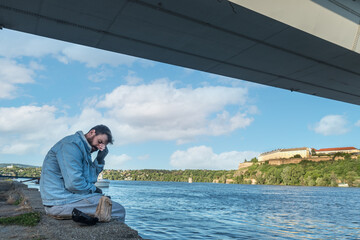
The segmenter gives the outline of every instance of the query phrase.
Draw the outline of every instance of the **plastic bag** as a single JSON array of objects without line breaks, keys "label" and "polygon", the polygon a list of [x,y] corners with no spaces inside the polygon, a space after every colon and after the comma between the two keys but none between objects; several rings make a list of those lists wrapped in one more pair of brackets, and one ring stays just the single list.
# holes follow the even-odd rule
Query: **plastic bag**
[{"label": "plastic bag", "polygon": [[99,222],[110,222],[111,218],[112,206],[112,202],[109,197],[103,196],[100,198],[95,214],[95,218],[96,216],[99,220]]}]

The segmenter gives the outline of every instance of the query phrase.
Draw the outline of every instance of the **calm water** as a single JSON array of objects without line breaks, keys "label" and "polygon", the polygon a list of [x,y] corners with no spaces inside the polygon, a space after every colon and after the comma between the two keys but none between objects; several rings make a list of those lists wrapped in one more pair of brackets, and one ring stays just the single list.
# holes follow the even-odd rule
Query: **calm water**
[{"label": "calm water", "polygon": [[127,210],[126,224],[137,230],[143,238],[152,239],[279,239],[360,239],[360,188],[302,187],[280,186],[245,185],[233,185],[202,183],[145,182],[137,181],[112,181],[105,193],[111,195],[113,200],[120,202]]},{"label": "calm water", "polygon": [[[303,187],[281,186],[248,185],[199,183],[147,182],[137,181],[111,181],[110,187],[103,189],[104,193],[112,196],[113,200],[122,204],[127,209],[126,224],[138,231],[143,238],[156,240],[167,239],[294,239],[360,239],[360,188]],[[38,185],[31,184],[35,187],[38,189]]]}]

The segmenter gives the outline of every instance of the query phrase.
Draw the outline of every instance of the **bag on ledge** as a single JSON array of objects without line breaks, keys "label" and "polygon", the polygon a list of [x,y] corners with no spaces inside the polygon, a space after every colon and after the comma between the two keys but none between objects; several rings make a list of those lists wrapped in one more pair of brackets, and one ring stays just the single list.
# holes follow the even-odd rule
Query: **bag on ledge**
[{"label": "bag on ledge", "polygon": [[99,220],[99,222],[109,222],[111,221],[112,203],[112,202],[109,197],[104,196],[103,195],[99,201],[95,214],[95,218],[96,216]]}]

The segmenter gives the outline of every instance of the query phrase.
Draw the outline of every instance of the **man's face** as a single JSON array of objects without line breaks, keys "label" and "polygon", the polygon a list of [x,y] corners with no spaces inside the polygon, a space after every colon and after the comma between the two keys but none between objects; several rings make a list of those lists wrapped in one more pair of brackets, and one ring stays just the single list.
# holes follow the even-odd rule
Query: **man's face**
[{"label": "man's face", "polygon": [[102,134],[96,135],[95,130],[91,130],[93,131],[90,131],[88,136],[86,137],[91,147],[91,152],[94,152],[98,150],[103,151],[108,143],[108,138],[106,134]]}]

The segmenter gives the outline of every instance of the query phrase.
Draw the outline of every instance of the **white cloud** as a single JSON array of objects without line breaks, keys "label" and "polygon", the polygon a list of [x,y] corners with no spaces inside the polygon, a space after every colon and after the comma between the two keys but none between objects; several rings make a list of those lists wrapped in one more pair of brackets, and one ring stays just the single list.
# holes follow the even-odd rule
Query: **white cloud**
[{"label": "white cloud", "polygon": [[80,130],[86,131],[90,129],[92,127],[99,124],[105,124],[109,125],[104,121],[104,119],[101,113],[95,109],[91,108],[87,108],[83,109],[80,115],[74,117],[71,126],[70,130],[72,133],[77,131]]},{"label": "white cloud", "polygon": [[236,115],[232,116],[226,111],[221,112],[223,113],[217,114],[217,117],[209,122],[209,128],[213,134],[214,135],[221,135],[235,130],[239,128],[244,128],[248,126],[252,123],[253,119],[254,118],[250,118],[244,113],[237,113]]},{"label": "white cloud", "polygon": [[40,107],[34,106],[22,106],[17,108],[13,107],[9,108],[0,108],[0,153],[7,154],[46,153],[49,149],[56,141],[69,134],[69,129],[68,124],[70,124],[70,119],[62,117],[56,117],[56,113],[57,109],[54,107],[45,105]]},{"label": "white cloud", "polygon": [[209,135],[214,136],[228,133],[240,128],[244,128],[250,125],[254,118],[248,116],[246,112],[241,112],[237,111],[233,112],[225,111],[226,107],[231,105],[239,107],[245,106],[247,99],[247,90],[244,88],[232,88],[217,86],[212,86],[193,89],[194,88],[175,88],[174,84],[164,80],[160,80],[151,84],[135,86],[124,85],[117,88],[105,96],[106,97],[95,106],[99,109],[104,109],[104,121],[108,122],[113,128],[117,135],[121,136],[121,143],[130,142],[136,142],[148,140],[176,140],[180,143],[189,141],[200,135]]},{"label": "white cloud", "polygon": [[98,67],[105,64],[115,67],[120,65],[124,65],[131,66],[131,64],[137,60],[138,58],[127,55],[102,50],[84,46],[72,44],[62,49],[60,53],[58,53],[57,57],[61,62],[66,63],[73,61],[78,61],[85,64],[87,67],[94,68]]},{"label": "white cloud", "polygon": [[358,120],[355,124],[355,126],[360,127],[360,120]]},{"label": "white cloud", "polygon": [[36,129],[41,127],[44,123],[50,119],[54,119],[54,113],[56,109],[54,107],[45,105],[41,107],[31,106],[22,106],[18,108],[13,107],[7,108],[0,108],[0,132],[20,132],[25,133],[32,132]]},{"label": "white cloud", "polygon": [[8,30],[1,30],[0,47],[0,55],[7,58],[30,57],[37,57],[35,58],[43,57],[47,55],[58,54],[56,53],[60,52],[65,46],[70,44],[56,40],[46,38],[20,32]]},{"label": "white cloud", "polygon": [[78,130],[82,130],[85,132],[97,124],[102,123],[103,118],[101,114],[93,109],[85,108],[80,115],[71,118],[60,115],[63,112],[52,106],[45,105],[41,106],[35,106],[30,105],[18,107],[0,108],[0,154],[16,154],[20,155],[25,154],[39,154],[43,155],[59,140],[68,135],[73,134]]},{"label": "white cloud", "polygon": [[143,82],[143,79],[139,77],[137,77],[135,72],[131,71],[129,71],[127,77],[126,75],[125,79],[127,83],[127,84],[132,85],[136,85]]},{"label": "white cloud", "polygon": [[[125,65],[129,66],[140,59],[135,57],[84,46],[47,38],[9,30],[2,30],[0,41],[0,56],[7,58],[32,57],[39,58],[47,56],[52,56],[61,62],[66,64],[72,61],[77,61],[83,63],[88,67],[93,68],[99,67],[101,65],[109,65],[115,67],[121,65]],[[142,63],[145,61],[139,61]]]},{"label": "white cloud", "polygon": [[152,60],[141,58],[137,59],[138,62],[142,68],[147,68],[154,67],[156,64],[156,62]]},{"label": "white cloud", "polygon": [[1,153],[5,154],[9,154],[22,155],[33,151],[31,150],[37,149],[39,148],[39,144],[25,143],[14,143],[10,145],[6,145],[1,148]]},{"label": "white cloud", "polygon": [[246,159],[250,159],[259,155],[258,152],[247,151],[241,152],[234,151],[217,154],[213,152],[212,148],[205,146],[199,146],[190,148],[185,151],[177,151],[172,154],[170,158],[170,163],[174,168],[181,169],[201,169],[222,170],[237,169],[240,162],[242,162]]},{"label": "white cloud", "polygon": [[203,74],[207,76],[208,78],[216,80],[218,83],[228,85],[235,87],[239,87],[256,88],[263,88],[267,86],[261,84],[234,78],[229,77],[212,73],[208,73],[204,72]]},{"label": "white cloud", "polygon": [[104,70],[99,71],[95,73],[90,74],[88,77],[89,80],[93,82],[102,82],[106,80],[107,78],[112,76],[113,75],[111,71],[107,70],[104,69]]},{"label": "white cloud", "polygon": [[108,169],[119,169],[123,168],[123,164],[126,162],[131,160],[132,158],[129,156],[125,154],[119,155],[112,155],[110,154],[106,157],[105,162],[105,168]]},{"label": "white cloud", "polygon": [[7,99],[11,99],[16,97],[17,92],[19,84],[24,84],[33,83],[34,81],[33,79],[34,71],[25,67],[25,66],[18,64],[14,61],[0,58],[0,94],[0,98]]},{"label": "white cloud", "polygon": [[81,130],[85,133],[93,126],[103,123],[107,124],[102,115],[102,114],[94,109],[87,108],[83,109],[80,115],[71,117],[62,116],[62,110],[59,110],[53,106],[44,105],[42,106],[28,106],[0,108],[0,154],[15,154],[19,155],[28,154],[36,154],[45,155],[48,150],[59,140],[68,135],[73,134],[77,131]]},{"label": "white cloud", "polygon": [[143,161],[144,161],[150,158],[150,155],[149,154],[145,154],[145,155],[138,156],[137,159]]},{"label": "white cloud", "polygon": [[233,109],[246,109],[247,97],[247,90],[243,88],[231,88],[215,86],[196,88],[176,88],[174,84],[162,79],[150,84],[134,86],[125,85],[117,88],[99,100],[98,98],[89,99],[86,103],[87,107],[83,109],[79,115],[68,117],[64,113],[53,106],[26,106],[7,108],[0,108],[0,153],[15,153],[22,154],[38,152],[46,153],[50,147],[63,137],[81,130],[85,132],[97,124],[104,124],[110,127],[113,133],[116,145],[153,140],[168,140],[180,143],[189,142],[199,136],[215,136],[229,133],[238,129],[248,127],[253,120],[246,112],[226,109],[229,105]]},{"label": "white cloud", "polygon": [[344,116],[340,115],[328,115],[324,117],[319,121],[319,122],[315,124],[314,131],[319,134],[326,135],[324,136],[335,135],[339,135],[347,133],[349,131],[348,124],[348,123]]},{"label": "white cloud", "polygon": [[41,64],[35,61],[30,61],[29,66],[31,69],[36,70],[44,70],[45,68],[45,66],[41,65]]},{"label": "white cloud", "polygon": [[188,68],[183,67],[183,70],[186,75],[189,75],[195,72],[196,72],[196,70]]},{"label": "white cloud", "polygon": [[[97,68],[101,66],[110,66],[117,67],[121,65],[131,66],[136,60],[145,66],[150,66],[151,62],[134,57],[126,55],[74,44],[69,43],[28,34],[9,30],[2,30],[0,41],[0,93],[0,99],[11,99],[17,97],[17,93],[19,89],[19,84],[34,83],[35,71],[43,70],[44,66],[33,60],[29,60],[29,66],[20,65],[16,61],[23,57],[42,58],[50,55],[62,63],[67,64],[73,61],[77,61],[90,68]],[[111,73],[103,69],[103,70],[89,76],[89,80],[95,82],[100,82],[105,80]]]}]

